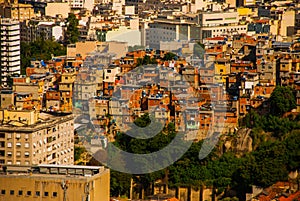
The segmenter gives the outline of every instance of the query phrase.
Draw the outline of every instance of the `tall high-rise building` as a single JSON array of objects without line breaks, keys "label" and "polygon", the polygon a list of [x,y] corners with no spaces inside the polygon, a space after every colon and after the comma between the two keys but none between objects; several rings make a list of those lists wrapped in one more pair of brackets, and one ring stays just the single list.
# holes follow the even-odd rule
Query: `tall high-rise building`
[{"label": "tall high-rise building", "polygon": [[21,65],[20,60],[20,28],[19,21],[14,20],[6,18],[2,18],[4,19],[0,19],[0,44],[1,48],[0,51],[1,55],[0,72],[1,80],[0,78],[1,86],[5,87],[8,86],[8,77],[14,74],[20,74]]}]

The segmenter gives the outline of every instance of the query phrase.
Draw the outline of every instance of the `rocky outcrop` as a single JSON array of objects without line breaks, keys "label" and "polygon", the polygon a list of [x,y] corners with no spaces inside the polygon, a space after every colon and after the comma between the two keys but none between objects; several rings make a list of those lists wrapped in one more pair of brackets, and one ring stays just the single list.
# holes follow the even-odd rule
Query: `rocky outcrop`
[{"label": "rocky outcrop", "polygon": [[242,128],[238,130],[234,134],[230,136],[227,136],[225,137],[223,146],[225,152],[228,151],[234,151],[238,155],[242,155],[245,153],[250,152],[253,150],[252,145],[253,140],[250,135],[251,131],[251,129],[246,128]]}]

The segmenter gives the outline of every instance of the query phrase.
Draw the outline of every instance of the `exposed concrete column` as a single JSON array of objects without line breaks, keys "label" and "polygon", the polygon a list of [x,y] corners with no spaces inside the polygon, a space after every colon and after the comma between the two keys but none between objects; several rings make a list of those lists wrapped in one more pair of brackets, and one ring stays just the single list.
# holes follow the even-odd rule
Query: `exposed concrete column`
[{"label": "exposed concrete column", "polygon": [[179,40],[180,38],[180,26],[178,25],[176,25],[176,40]]},{"label": "exposed concrete column", "polygon": [[188,25],[188,30],[187,37],[189,42],[191,38],[190,33],[191,29],[190,31],[191,27],[191,25]]}]

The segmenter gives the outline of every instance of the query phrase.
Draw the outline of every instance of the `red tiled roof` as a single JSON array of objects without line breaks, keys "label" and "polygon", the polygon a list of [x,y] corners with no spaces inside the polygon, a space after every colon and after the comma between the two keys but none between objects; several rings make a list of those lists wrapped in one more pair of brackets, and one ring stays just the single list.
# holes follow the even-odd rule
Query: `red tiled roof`
[{"label": "red tiled roof", "polygon": [[279,201],[293,201],[298,200],[299,201],[300,199],[300,191],[297,192],[293,194],[292,194],[288,197],[281,196],[279,199]]},{"label": "red tiled roof", "polygon": [[175,198],[171,198],[167,200],[169,201],[180,201],[178,199],[174,197]]},{"label": "red tiled roof", "polygon": [[207,38],[205,39],[207,40],[224,40],[225,38],[226,37],[222,37],[218,36],[219,37]]},{"label": "red tiled roof", "polygon": [[256,23],[268,23],[270,21],[267,19],[259,19],[261,20],[257,20]]}]

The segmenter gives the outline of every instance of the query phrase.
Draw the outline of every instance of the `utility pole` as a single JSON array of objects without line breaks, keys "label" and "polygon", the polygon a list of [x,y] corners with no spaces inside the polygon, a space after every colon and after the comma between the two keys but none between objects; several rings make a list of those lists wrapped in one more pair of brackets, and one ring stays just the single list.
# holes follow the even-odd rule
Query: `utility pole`
[{"label": "utility pole", "polygon": [[132,200],[133,194],[133,178],[131,178],[130,185],[130,200]]},{"label": "utility pole", "polygon": [[63,201],[67,201],[67,193],[68,185],[68,181],[62,181],[62,182],[61,186],[64,192],[63,199]]},{"label": "utility pole", "polygon": [[87,183],[85,187],[85,191],[86,197],[85,201],[90,201],[89,195],[90,187],[89,183]]}]

